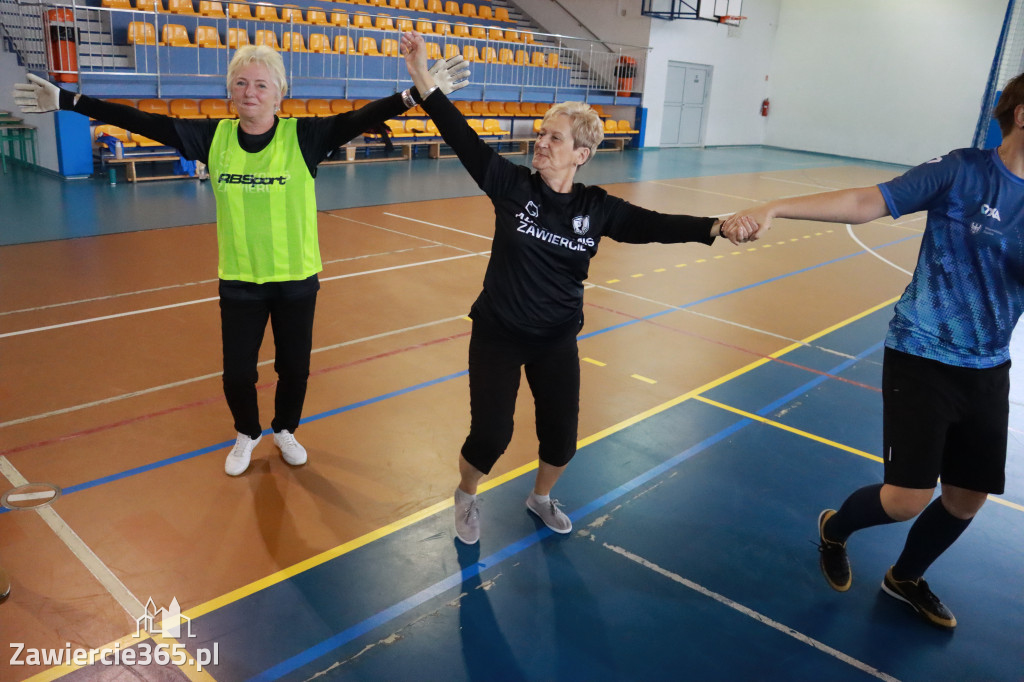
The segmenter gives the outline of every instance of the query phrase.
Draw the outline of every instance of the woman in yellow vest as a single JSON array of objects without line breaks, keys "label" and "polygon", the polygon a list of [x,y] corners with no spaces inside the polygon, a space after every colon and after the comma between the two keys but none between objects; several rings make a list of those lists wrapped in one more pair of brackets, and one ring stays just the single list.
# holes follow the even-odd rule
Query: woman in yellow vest
[{"label": "woman in yellow vest", "polygon": [[[273,329],[278,380],[271,431],[283,458],[289,465],[304,465],[308,455],[294,435],[300,421],[309,372],[314,312],[319,284],[317,274],[322,268],[318,242],[314,180],[318,164],[341,145],[390,118],[394,118],[422,100],[415,88],[377,100],[355,111],[328,117],[280,119],[276,114],[287,89],[283,58],[268,46],[245,46],[236,50],[227,71],[227,92],[238,114],[237,120],[188,120],[141,112],[132,107],[108,102],[63,90],[37,76],[29,75],[30,84],[15,85],[15,100],[26,114],[68,109],[150,138],[179,150],[185,158],[207,164],[216,197],[224,390],[238,436],[225,461],[225,473],[234,476],[244,473],[263,434],[256,393],[257,360],[268,319]],[[468,84],[468,71],[456,60],[436,64],[432,70],[436,82],[446,93]]]}]

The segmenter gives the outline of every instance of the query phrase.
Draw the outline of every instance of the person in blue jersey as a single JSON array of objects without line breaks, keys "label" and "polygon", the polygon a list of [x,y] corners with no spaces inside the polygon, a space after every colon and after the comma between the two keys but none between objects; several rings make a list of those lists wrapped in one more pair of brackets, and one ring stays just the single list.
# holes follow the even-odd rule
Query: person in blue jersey
[{"label": "person in blue jersey", "polygon": [[[266,46],[244,46],[236,50],[227,68],[227,92],[239,116],[223,120],[187,120],[141,112],[134,108],[66,91],[34,75],[28,75],[29,83],[15,85],[15,100],[27,114],[67,109],[142,135],[179,150],[185,158],[208,164],[217,204],[218,266],[223,356],[223,389],[238,434],[225,462],[225,473],[235,477],[245,472],[263,432],[257,402],[258,355],[269,319],[274,334],[277,381],[272,430],[283,460],[294,467],[307,463],[307,451],[293,436],[299,425],[309,376],[315,306],[322,267],[319,250],[314,182],[319,164],[346,142],[415,106],[419,97],[414,88],[371,102],[357,110],[329,117],[283,118],[276,116],[288,88],[281,54]],[[469,75],[459,58],[436,64],[430,72],[435,83],[449,91],[465,86]]]},{"label": "person in blue jersey", "polygon": [[[883,483],[865,486],[852,493],[837,510],[825,509],[818,517],[820,567],[829,585],[837,591],[848,591],[853,579],[846,548],[848,537],[865,528],[913,519],[902,552],[883,578],[883,592],[911,605],[929,623],[952,630],[957,624],[953,614],[930,589],[923,576],[932,563],[960,537],[990,495],[1004,492],[1009,403],[1010,333],[1024,310],[1024,73],[1008,82],[994,113],[1004,137],[996,149],[960,149],[934,159],[880,185],[777,200],[728,218],[722,230],[741,240],[754,240],[770,227],[773,218],[792,218],[855,224],[927,210],[926,226],[912,280],[899,300],[886,335],[883,364]],[[941,495],[932,499],[941,477]]]},{"label": "person in blue jersey", "polygon": [[[494,236],[482,290],[471,308],[472,327],[469,350],[470,429],[459,456],[460,480],[454,494],[456,536],[465,544],[475,544],[481,535],[477,493],[479,481],[490,471],[511,441],[516,397],[524,372],[534,398],[539,460],[533,490],[526,500],[526,508],[551,530],[564,535],[572,531],[571,521],[550,493],[576,451],[580,388],[580,366],[576,336],[583,325],[583,282],[603,236],[625,243],[712,243],[719,234],[720,221],[714,218],[664,214],[635,206],[602,190],[573,181],[578,168],[591,158],[604,133],[599,117],[587,104],[570,101],[553,106],[544,117],[535,144],[531,170],[507,160],[479,138],[456,107],[439,91],[424,97],[423,107],[476,183],[492,201],[495,215]],[[418,33],[404,33],[400,42],[413,83],[422,89],[430,84],[424,40]]]}]

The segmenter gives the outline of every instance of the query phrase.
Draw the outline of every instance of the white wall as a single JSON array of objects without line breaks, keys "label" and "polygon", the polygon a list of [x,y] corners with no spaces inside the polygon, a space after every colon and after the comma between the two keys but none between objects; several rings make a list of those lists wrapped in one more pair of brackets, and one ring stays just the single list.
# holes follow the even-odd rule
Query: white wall
[{"label": "white wall", "polygon": [[576,21],[551,0],[515,0],[517,5],[539,25],[544,32],[590,39],[590,34],[579,27],[582,22],[588,30],[602,40],[627,45],[648,46],[651,19],[640,15],[640,0],[559,0],[560,4],[582,21]]},{"label": "white wall", "polygon": [[23,118],[25,123],[36,127],[37,155],[37,165],[57,172],[58,165],[53,114],[22,114],[14,101],[13,88],[15,83],[27,83],[25,69],[18,65],[17,58],[13,53],[0,50],[0,110],[12,112],[16,116]]},{"label": "white wall", "polygon": [[645,145],[655,147],[660,144],[663,102],[665,95],[668,61],[675,61],[709,65],[713,67],[705,136],[705,145],[755,145],[763,143],[765,120],[759,115],[761,101],[768,93],[765,77],[769,74],[781,0],[747,0],[743,5],[745,19],[731,38],[729,26],[695,20],[652,20],[650,38],[651,51],[645,80],[643,102],[648,111]]},{"label": "white wall", "polygon": [[980,111],[982,97],[1007,5],[1007,0],[858,0],[854,2],[831,0],[782,0],[768,92],[772,103],[764,144],[768,145],[912,165],[959,147],[970,146]]}]

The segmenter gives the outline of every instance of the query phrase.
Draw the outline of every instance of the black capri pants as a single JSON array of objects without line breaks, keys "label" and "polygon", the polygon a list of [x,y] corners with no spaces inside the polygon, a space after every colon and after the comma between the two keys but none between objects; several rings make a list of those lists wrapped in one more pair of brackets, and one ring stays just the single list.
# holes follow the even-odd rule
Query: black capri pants
[{"label": "black capri pants", "polygon": [[462,456],[479,471],[487,474],[506,449],[513,435],[515,404],[523,370],[534,398],[537,436],[539,441],[539,457],[542,462],[559,467],[566,465],[576,452],[579,410],[580,370],[577,342],[575,332],[546,343],[525,342],[512,337],[488,323],[474,319],[469,349],[469,370],[471,421],[470,432],[461,450]]}]

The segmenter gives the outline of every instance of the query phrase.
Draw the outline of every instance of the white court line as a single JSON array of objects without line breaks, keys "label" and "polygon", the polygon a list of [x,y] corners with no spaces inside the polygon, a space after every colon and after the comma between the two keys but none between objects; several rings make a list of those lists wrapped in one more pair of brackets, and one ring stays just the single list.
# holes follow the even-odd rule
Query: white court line
[{"label": "white court line", "polygon": [[[222,372],[218,372],[202,375],[162,385],[109,397],[98,400],[4,422],[0,422],[0,429],[20,424],[91,408],[207,380],[221,377]],[[381,333],[313,349],[313,354],[329,351],[344,347],[377,340],[404,333],[463,319],[465,315],[459,315]],[[274,358],[260,362],[257,366],[268,366],[274,364]]]},{"label": "white court line", "polygon": [[891,261],[885,258],[862,242],[854,233],[851,225],[847,223],[846,228],[849,235],[864,251],[897,270],[911,277],[913,273],[897,265]]},{"label": "white court line", "polygon": [[401,215],[385,212],[385,215],[410,221],[461,234],[491,241],[492,237],[491,236],[481,235],[425,221]]},{"label": "white court line", "polygon": [[776,178],[765,176],[759,176],[759,180],[773,181],[791,184],[795,184],[810,187],[826,190],[837,190],[838,188],[814,183],[810,183],[786,179]]},{"label": "white court line", "polygon": [[[660,185],[673,188],[695,192],[703,193],[751,202],[760,203],[758,200],[740,196],[722,193],[709,190],[676,185],[661,181],[646,181],[651,184]],[[722,215],[732,215],[730,213]]]},{"label": "white court line", "polygon": [[[145,607],[60,516],[51,507],[35,507],[33,509],[55,533],[58,538],[62,541],[128,614],[134,620],[144,615]],[[29,484],[29,481],[22,476],[6,457],[0,456],[0,472],[16,487]]]},{"label": "white court line", "polygon": [[[124,312],[115,314],[28,329],[0,334],[0,339],[63,328],[136,315],[203,303],[218,301],[220,297],[211,297],[161,306]],[[324,282],[380,273],[439,263],[484,255],[489,252],[474,252],[454,256],[364,271],[322,278],[319,281]]]},{"label": "white court line", "polygon": [[618,546],[602,543],[604,547],[679,584],[714,600],[762,624],[772,628],[836,659],[881,680],[889,682],[898,682],[897,679],[865,663],[829,646],[730,599],[653,563]]}]

